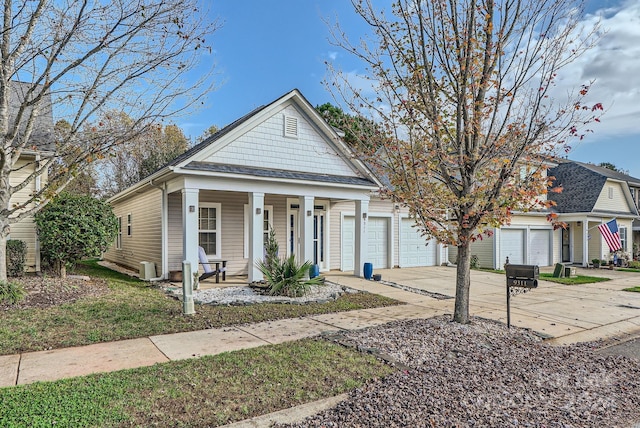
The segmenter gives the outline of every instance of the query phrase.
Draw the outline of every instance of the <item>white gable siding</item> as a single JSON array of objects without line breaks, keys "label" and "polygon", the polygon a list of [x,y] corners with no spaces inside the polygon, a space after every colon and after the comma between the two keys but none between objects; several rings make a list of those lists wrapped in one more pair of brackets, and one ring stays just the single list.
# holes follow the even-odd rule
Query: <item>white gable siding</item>
[{"label": "white gable siding", "polygon": [[[276,114],[215,153],[203,161],[225,164],[313,173],[318,173],[341,176],[359,176],[349,164],[333,150],[311,124],[291,105]],[[290,116],[298,118],[298,138],[283,137],[284,116]]]},{"label": "white gable siding", "polygon": [[599,210],[619,212],[631,212],[631,208],[630,208],[626,198],[625,198],[621,183],[608,181],[604,185],[593,210]]}]

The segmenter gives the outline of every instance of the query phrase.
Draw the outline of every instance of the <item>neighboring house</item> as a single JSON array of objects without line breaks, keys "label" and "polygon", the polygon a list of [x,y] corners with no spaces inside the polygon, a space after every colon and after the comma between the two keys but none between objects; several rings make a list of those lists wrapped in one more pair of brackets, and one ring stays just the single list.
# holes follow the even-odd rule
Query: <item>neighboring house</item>
[{"label": "neighboring house", "polygon": [[[54,128],[50,97],[39,106],[38,114],[34,118],[34,126],[29,140],[18,161],[9,177],[9,184],[15,186],[21,183],[40,166],[40,160],[55,153]],[[23,240],[27,245],[27,251],[25,269],[30,272],[37,272],[41,271],[40,262],[40,249],[33,217],[29,216],[12,225],[8,239]],[[20,107],[31,84],[11,81],[9,104],[10,120],[13,121]],[[46,172],[32,181],[25,187],[14,194],[10,200],[10,204],[22,202],[28,199],[31,194],[39,192],[47,180]],[[22,117],[30,117],[32,110],[28,107]],[[23,127],[20,126],[19,139]]]},{"label": "neighboring house", "polygon": [[181,270],[181,262],[187,259],[194,267],[198,262],[198,244],[204,248],[209,260],[226,260],[229,275],[248,275],[249,282],[263,278],[254,261],[262,258],[269,228],[275,228],[281,256],[295,254],[298,260],[311,260],[322,271],[335,270],[352,271],[360,277],[365,262],[373,262],[374,269],[381,268],[437,265],[447,260],[446,249],[432,241],[427,245],[413,227],[406,210],[376,196],[381,183],[351,152],[335,129],[328,125],[298,90],[293,90],[267,105],[260,107],[222,129],[140,182],[109,199],[121,226],[116,242],[105,254],[105,259],[137,270],[143,261],[155,262],[158,278],[167,278],[170,271]]},{"label": "neighboring house", "polygon": [[632,254],[632,223],[638,219],[638,211],[632,190],[637,200],[637,190],[640,186],[640,180],[606,168],[574,161],[562,161],[549,171],[549,175],[555,177],[555,184],[563,187],[562,193],[552,193],[549,197],[556,202],[555,211],[559,214],[559,219],[569,225],[566,229],[558,230],[560,245],[557,249],[558,261],[575,263],[586,266],[594,259],[609,259],[609,248],[596,227],[616,218],[623,247],[621,251]]},{"label": "neighboring house", "polygon": [[[507,260],[512,264],[529,264],[543,266],[549,266],[556,262],[555,250],[557,243],[557,237],[553,230],[553,226],[547,219],[550,210],[544,209],[526,212],[514,211],[509,224],[485,229],[482,238],[471,243],[471,256],[476,256],[479,266],[487,268],[502,269]],[[456,264],[457,248],[452,246],[449,250],[450,261]],[[539,195],[536,199],[545,200],[547,195]],[[526,166],[521,168],[526,171]]]}]

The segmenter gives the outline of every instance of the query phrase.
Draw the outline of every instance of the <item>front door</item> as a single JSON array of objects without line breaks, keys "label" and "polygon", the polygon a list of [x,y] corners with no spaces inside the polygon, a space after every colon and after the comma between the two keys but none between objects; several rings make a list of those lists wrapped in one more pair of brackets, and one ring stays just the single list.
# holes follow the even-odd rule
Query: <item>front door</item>
[{"label": "front door", "polygon": [[[324,205],[315,205],[314,209],[313,228],[313,263],[318,265],[321,270],[327,269],[326,241],[327,237],[326,211]],[[295,254],[297,259],[300,252],[300,238],[298,220],[299,212],[299,208],[298,204],[290,204],[289,209],[287,231],[287,255]]]},{"label": "front door", "polygon": [[313,239],[314,245],[314,258],[313,263],[321,267],[324,266],[325,256],[325,250],[324,246],[325,238],[325,215],[324,211],[314,211],[314,235]]},{"label": "front door", "polygon": [[571,260],[570,247],[570,238],[571,234],[570,231],[570,227],[569,225],[566,229],[562,229],[562,261],[565,262],[570,262]]}]

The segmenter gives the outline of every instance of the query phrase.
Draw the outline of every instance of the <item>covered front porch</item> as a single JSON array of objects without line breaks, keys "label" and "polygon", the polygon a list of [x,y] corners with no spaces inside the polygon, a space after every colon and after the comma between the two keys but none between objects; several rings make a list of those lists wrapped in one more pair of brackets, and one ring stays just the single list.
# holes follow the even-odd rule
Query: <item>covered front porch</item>
[{"label": "covered front porch", "polygon": [[354,275],[361,276],[368,249],[366,228],[371,189],[353,188],[346,183],[336,186],[331,183],[287,183],[200,176],[202,177],[183,177],[169,184],[166,190],[166,213],[164,247],[163,273],[180,269],[183,259],[198,267],[198,246],[204,247],[209,262],[226,261],[227,275],[233,276],[244,275],[248,282],[260,281],[264,278],[254,262],[264,258],[264,247],[270,228],[275,231],[281,257],[294,255],[299,263],[309,260],[324,272],[336,267],[335,261],[343,258],[340,239],[331,239],[332,235],[339,235],[340,213],[331,209],[337,204],[350,201],[355,208],[355,226],[352,249]]},{"label": "covered front porch", "polygon": [[[574,215],[572,216],[562,216],[561,220],[567,224],[567,228],[558,230],[559,236],[560,261],[564,263],[569,263],[587,267],[591,265],[594,259],[603,260],[608,260],[613,256],[598,227],[609,221],[614,217],[597,217],[586,215]],[[620,251],[627,254],[631,249],[627,236],[631,229],[631,218],[618,217],[617,220],[619,231],[623,247]]]}]

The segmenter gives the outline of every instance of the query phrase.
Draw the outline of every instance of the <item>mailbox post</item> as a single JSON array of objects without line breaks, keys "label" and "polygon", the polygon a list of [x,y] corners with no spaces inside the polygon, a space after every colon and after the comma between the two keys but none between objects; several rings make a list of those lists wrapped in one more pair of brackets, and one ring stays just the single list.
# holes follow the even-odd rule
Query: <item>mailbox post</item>
[{"label": "mailbox post", "polygon": [[537,288],[539,276],[539,267],[536,265],[521,265],[509,264],[510,263],[505,264],[506,278],[507,317],[507,325],[510,329],[510,301],[511,293],[517,294],[526,292],[533,288]]}]

